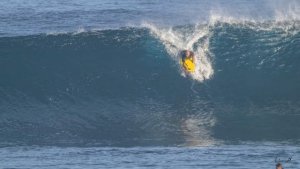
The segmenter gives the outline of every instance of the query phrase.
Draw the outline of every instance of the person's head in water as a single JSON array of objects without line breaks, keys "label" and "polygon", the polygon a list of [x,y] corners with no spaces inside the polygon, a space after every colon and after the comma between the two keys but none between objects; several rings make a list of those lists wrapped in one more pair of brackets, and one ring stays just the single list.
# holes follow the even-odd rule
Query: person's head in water
[{"label": "person's head in water", "polygon": [[276,165],[276,169],[283,169],[282,164],[281,163],[277,163]]},{"label": "person's head in water", "polygon": [[188,50],[185,50],[185,58],[193,58],[194,55],[192,51]]},{"label": "person's head in water", "polygon": [[185,56],[188,57],[191,55],[191,52],[188,50],[185,51]]}]

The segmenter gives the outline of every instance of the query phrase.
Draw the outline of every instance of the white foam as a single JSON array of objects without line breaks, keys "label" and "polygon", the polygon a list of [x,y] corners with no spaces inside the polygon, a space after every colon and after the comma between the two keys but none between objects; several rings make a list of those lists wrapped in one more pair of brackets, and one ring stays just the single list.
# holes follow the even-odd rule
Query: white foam
[{"label": "white foam", "polygon": [[[169,28],[159,28],[152,24],[144,23],[143,26],[149,28],[154,36],[161,40],[170,56],[178,63],[180,59],[179,53],[183,50],[188,49],[186,50],[191,50],[195,53],[196,59],[196,69],[195,73],[191,74],[191,77],[196,80],[201,82],[208,79],[212,76],[214,72],[211,61],[211,54],[209,51],[209,40],[210,34],[208,26],[204,26],[196,25],[191,29],[190,27],[182,28],[175,29],[171,27]],[[185,76],[184,71],[180,69],[183,76]]]},{"label": "white foam", "polygon": [[181,127],[185,141],[185,146],[210,146],[215,144],[219,141],[215,140],[212,136],[211,129],[216,123],[216,119],[211,115],[211,111],[207,113],[203,114],[196,116],[198,115],[192,115],[182,120]]},{"label": "white foam", "polygon": [[78,34],[83,33],[88,31],[83,27],[79,27],[75,33],[74,31],[74,34]]}]

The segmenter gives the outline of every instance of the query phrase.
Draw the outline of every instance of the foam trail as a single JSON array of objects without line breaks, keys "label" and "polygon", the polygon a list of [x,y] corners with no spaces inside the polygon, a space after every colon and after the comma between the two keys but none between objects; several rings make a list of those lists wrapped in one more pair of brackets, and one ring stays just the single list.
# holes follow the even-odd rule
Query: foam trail
[{"label": "foam trail", "polygon": [[191,116],[183,120],[181,126],[186,144],[184,145],[189,146],[209,146],[214,144],[217,143],[217,139],[216,141],[212,136],[212,134],[210,128],[214,126],[216,122],[216,119],[212,116],[211,112],[207,112],[197,116]]},{"label": "foam trail", "polygon": [[[188,27],[189,28],[174,28],[162,29],[148,23],[142,24],[151,31],[164,45],[167,51],[170,55],[175,61],[179,62],[180,58],[179,53],[183,50],[188,49],[186,50],[191,50],[195,53],[196,59],[196,71],[190,76],[194,79],[201,82],[208,79],[212,76],[214,72],[210,58],[211,54],[209,51],[209,40],[210,34],[208,26],[199,26],[197,25],[192,28]],[[181,70],[181,75],[185,76],[184,70]]]}]

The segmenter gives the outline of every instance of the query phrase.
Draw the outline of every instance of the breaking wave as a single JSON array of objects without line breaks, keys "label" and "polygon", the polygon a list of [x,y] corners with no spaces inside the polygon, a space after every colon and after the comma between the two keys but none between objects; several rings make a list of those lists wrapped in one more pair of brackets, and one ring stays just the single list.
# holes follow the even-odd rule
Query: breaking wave
[{"label": "breaking wave", "polygon": [[[300,45],[299,20],[261,22],[224,20],[219,18],[205,24],[187,25],[168,27],[161,27],[147,22],[140,27],[131,27],[112,30],[86,31],[82,29],[75,33],[43,34],[0,38],[0,141],[3,145],[7,143],[26,144],[89,144],[114,145],[172,145],[176,144],[205,145],[221,141],[252,140],[299,140],[300,80]],[[190,77],[185,76],[179,65],[179,52],[184,49],[190,49],[196,53],[197,72]]]}]

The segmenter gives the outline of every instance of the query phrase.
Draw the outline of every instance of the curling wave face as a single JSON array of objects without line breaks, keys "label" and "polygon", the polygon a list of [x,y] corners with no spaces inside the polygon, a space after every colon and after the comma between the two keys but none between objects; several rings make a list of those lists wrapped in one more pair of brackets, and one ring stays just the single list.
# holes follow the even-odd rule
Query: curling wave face
[{"label": "curling wave face", "polygon": [[[276,22],[216,22],[200,25],[187,25],[168,28],[162,28],[145,22],[144,28],[127,28],[89,32],[49,35],[43,34],[26,36],[0,37],[0,143],[5,144],[68,144],[135,145],[172,145],[176,144],[193,145],[209,145],[221,141],[252,140],[296,140],[300,138],[299,132],[300,84],[300,47],[299,21]],[[193,49],[197,54],[198,72],[190,79],[183,76],[178,61],[178,51],[182,48]]]}]

